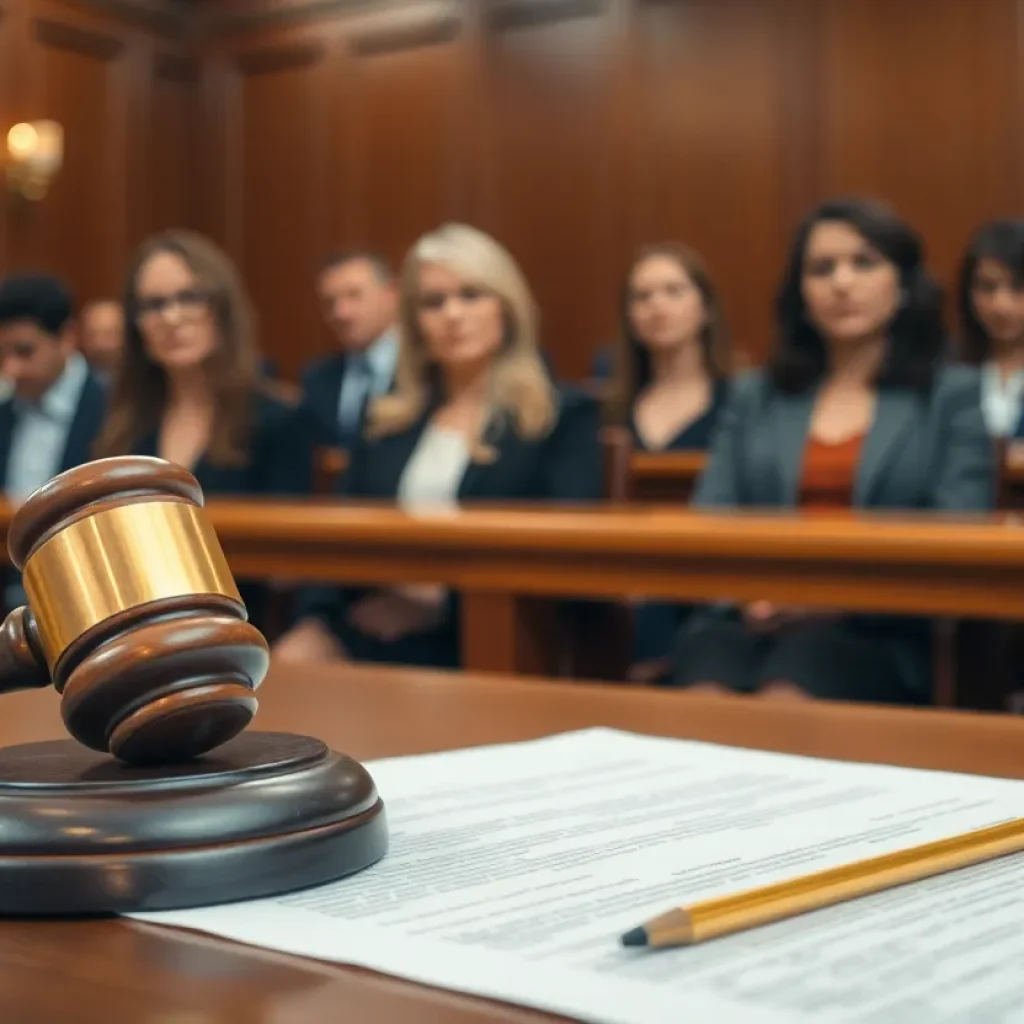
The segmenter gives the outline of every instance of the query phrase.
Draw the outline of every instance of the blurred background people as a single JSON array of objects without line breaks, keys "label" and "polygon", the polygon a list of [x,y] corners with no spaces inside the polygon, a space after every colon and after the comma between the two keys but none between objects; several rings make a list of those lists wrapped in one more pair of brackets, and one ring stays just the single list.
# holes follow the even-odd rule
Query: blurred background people
[{"label": "blurred background people", "polygon": [[[972,368],[944,365],[947,346],[939,289],[927,269],[919,236],[886,207],[868,201],[826,201],[809,215],[797,232],[778,298],[778,340],[767,367],[736,382],[693,502],[699,507],[789,507],[837,513],[856,508],[950,511],[987,510],[994,506],[997,485],[994,451],[981,414],[979,375]],[[701,609],[682,628],[674,653],[673,681],[679,686],[709,686],[737,692],[883,703],[920,703],[929,699],[931,634],[929,622],[881,615],[854,615],[754,601],[742,607]]]},{"label": "blurred background people", "polygon": [[[251,305],[235,265],[207,238],[189,231],[169,231],[150,238],[134,253],[127,271],[124,303],[126,326],[122,365],[112,397],[109,415],[96,449],[101,456],[136,454],[157,456],[185,467],[196,476],[206,495],[296,496],[312,493],[314,429],[308,410],[281,397],[276,384],[263,376]],[[265,628],[266,588],[243,581],[243,593],[254,621]]]},{"label": "blurred background people", "polygon": [[99,299],[85,304],[81,312],[79,328],[79,349],[96,374],[109,384],[116,374],[120,365],[124,342],[124,315],[121,303],[113,299]]},{"label": "blurred background people", "polygon": [[[629,430],[634,447],[644,451],[706,450],[728,393],[729,354],[725,319],[714,284],[700,256],[685,245],[676,242],[647,246],[636,255],[624,285],[621,312],[621,338],[616,355],[610,393],[610,422]],[[664,678],[670,671],[669,653],[674,636],[691,606],[667,602],[639,602],[633,609],[633,647],[630,679],[649,683]]]},{"label": "blurred background people", "polygon": [[959,285],[960,314],[963,332],[962,351],[966,361],[981,367],[982,405],[987,427],[993,437],[1015,441],[1024,440],[1024,220],[999,220],[981,226],[971,239],[961,269]]},{"label": "blurred background people", "polygon": [[357,250],[332,254],[325,261],[317,278],[317,292],[322,314],[338,346],[337,351],[315,361],[302,372],[302,388],[306,402],[316,416],[319,444],[347,447],[359,436],[368,400],[391,389],[398,355],[398,340],[395,328],[397,308],[397,290],[390,267],[384,257],[370,252]]},{"label": "blurred background people", "polygon": [[[420,238],[407,257],[401,282],[399,350],[393,391],[372,401],[362,437],[354,446],[341,489],[344,495],[362,500],[387,500],[408,509],[451,507],[475,502],[588,503],[602,498],[603,474],[597,402],[578,390],[554,384],[539,351],[537,313],[530,288],[510,253],[493,238],[469,226],[454,224]],[[301,601],[303,620],[275,648],[282,658],[333,658],[452,667],[459,664],[458,596],[438,586],[410,586],[361,589],[317,588],[308,590]]]},{"label": "blurred background people", "polygon": [[[58,473],[88,461],[105,413],[105,388],[78,351],[73,296],[63,281],[45,273],[25,273],[9,276],[0,283],[0,372],[8,383],[8,392],[0,401],[0,475],[7,500],[16,505]],[[6,610],[25,602],[18,575],[13,568],[4,571]]]}]

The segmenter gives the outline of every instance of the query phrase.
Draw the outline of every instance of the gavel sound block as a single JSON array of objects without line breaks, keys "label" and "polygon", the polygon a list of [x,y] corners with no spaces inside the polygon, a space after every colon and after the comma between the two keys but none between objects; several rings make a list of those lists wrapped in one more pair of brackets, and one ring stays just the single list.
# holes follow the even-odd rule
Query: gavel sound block
[{"label": "gavel sound block", "polygon": [[27,605],[11,612],[0,629],[0,692],[54,685],[70,739],[0,748],[0,915],[71,915],[172,909],[273,895],[331,881],[362,870],[386,854],[388,834],[382,801],[366,768],[308,736],[244,731],[258,709],[255,693],[269,666],[266,638],[251,624],[216,535],[205,516],[201,489],[192,474],[159,458],[125,457],[91,462],[55,477],[26,500],[11,522],[7,547],[27,593]]}]

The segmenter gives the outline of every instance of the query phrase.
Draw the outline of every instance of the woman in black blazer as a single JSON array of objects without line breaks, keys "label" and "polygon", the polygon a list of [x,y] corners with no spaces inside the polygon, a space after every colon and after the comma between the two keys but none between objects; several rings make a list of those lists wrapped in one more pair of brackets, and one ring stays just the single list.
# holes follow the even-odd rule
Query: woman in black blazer
[{"label": "woman in black blazer", "polygon": [[[600,501],[604,487],[597,404],[588,395],[553,384],[538,350],[535,306],[529,288],[509,253],[489,236],[464,225],[449,225],[421,239],[410,252],[403,273],[400,310],[400,349],[393,391],[372,401],[363,437],[352,450],[340,493],[351,498],[393,501],[408,509],[481,503],[584,503]],[[457,597],[441,587],[411,586],[380,589],[308,589],[300,603],[304,620],[276,646],[277,657],[298,659],[346,657],[356,660],[457,667],[459,647]]]},{"label": "woman in black blazer", "polygon": [[[263,376],[250,304],[236,269],[227,256],[204,237],[185,231],[169,231],[147,240],[130,261],[125,290],[126,329],[122,367],[96,451],[99,457],[127,454],[154,455],[186,467],[195,475],[206,495],[278,496],[311,494],[313,487],[313,425],[308,411],[282,398],[276,385]],[[266,587],[254,582],[239,582],[253,623],[265,629]]]},{"label": "woman in black blazer", "polygon": [[[635,257],[626,276],[620,308],[621,334],[616,352],[608,405],[608,422],[628,430],[636,447],[644,451],[706,450],[711,442],[717,421],[728,394],[729,357],[726,324],[714,282],[701,257],[684,244],[672,242],[645,246]],[[633,652],[628,677],[637,682],[664,681],[670,671],[669,654],[674,636],[692,605],[667,602],[641,602],[633,607]]]},{"label": "woman in black blazer", "polygon": [[[700,508],[789,507],[842,516],[858,508],[953,513],[991,510],[996,492],[994,449],[983,424],[978,374],[970,368],[947,365],[940,291],[926,268],[920,238],[888,208],[865,200],[827,201],[811,213],[796,234],[778,300],[778,341],[765,370],[736,379],[693,503]],[[927,620],[775,605],[764,600],[738,607],[720,606],[697,612],[682,630],[674,654],[674,681],[681,686],[708,684],[740,692],[883,703],[926,703],[930,693],[931,631]]]},{"label": "woman in black blazer", "polygon": [[609,402],[609,421],[629,428],[636,445],[646,451],[703,450],[709,446],[717,419],[728,393],[729,349],[725,319],[713,280],[698,253],[679,243],[665,243],[644,247],[635,257],[627,276],[621,302],[621,337],[617,348]]}]

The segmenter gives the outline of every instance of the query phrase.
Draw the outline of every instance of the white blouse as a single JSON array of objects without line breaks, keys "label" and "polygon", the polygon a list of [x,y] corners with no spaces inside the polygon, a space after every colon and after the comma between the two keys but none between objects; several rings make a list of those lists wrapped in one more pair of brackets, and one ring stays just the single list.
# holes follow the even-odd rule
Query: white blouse
[{"label": "white blouse", "polygon": [[465,436],[456,431],[431,425],[426,428],[404,470],[398,487],[398,503],[401,508],[410,511],[426,508],[455,508],[458,504],[458,492],[470,458],[470,451]]},{"label": "white blouse", "polygon": [[1009,375],[1005,380],[997,364],[989,363],[984,366],[982,372],[982,406],[987,428],[991,436],[1003,438],[1012,435],[1020,419],[1024,400],[1024,371],[1018,371]]}]

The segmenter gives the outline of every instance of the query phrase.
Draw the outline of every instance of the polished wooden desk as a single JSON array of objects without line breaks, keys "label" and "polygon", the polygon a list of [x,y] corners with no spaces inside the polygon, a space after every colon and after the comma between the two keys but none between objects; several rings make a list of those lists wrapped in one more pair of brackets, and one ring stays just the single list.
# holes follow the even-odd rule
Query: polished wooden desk
[{"label": "polished wooden desk", "polygon": [[[679,694],[674,692],[551,682],[542,685],[512,677],[452,675],[372,669],[312,667],[272,674],[262,689],[258,728],[312,733],[361,759],[523,739],[594,725],[795,753],[1024,778],[1024,720],[1015,717],[922,710],[895,710]],[[523,1024],[551,1019],[535,1013],[432,990],[358,970],[282,956],[188,933],[122,921],[44,922],[0,921],[0,1018],[13,1024],[73,1020],[78,1024],[106,1024],[110,1021],[215,1024],[305,1024],[313,1020],[379,1024]],[[0,744],[62,736],[56,693],[49,691],[4,696],[0,719]]]}]

